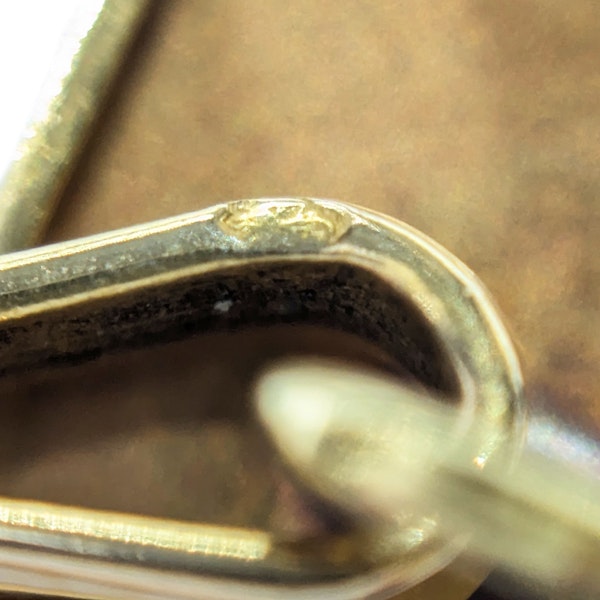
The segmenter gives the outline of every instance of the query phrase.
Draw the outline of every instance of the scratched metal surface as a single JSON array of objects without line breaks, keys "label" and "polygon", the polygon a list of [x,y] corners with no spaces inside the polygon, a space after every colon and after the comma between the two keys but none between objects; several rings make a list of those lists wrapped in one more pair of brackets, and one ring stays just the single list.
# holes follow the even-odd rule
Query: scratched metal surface
[{"label": "scratched metal surface", "polygon": [[[341,4],[302,0],[291,5],[271,0],[259,2],[175,0],[159,5],[92,140],[50,232],[49,240],[60,240],[193,210],[221,201],[247,197],[304,195],[335,198],[386,212],[410,223],[442,243],[475,270],[496,297],[519,348],[529,399],[600,431],[599,337],[600,251],[600,139],[596,133],[600,122],[600,10],[594,0],[528,0],[498,4],[477,0],[451,0],[445,3],[352,1]],[[208,381],[230,371],[211,359]],[[208,443],[222,447],[222,432]],[[82,472],[92,463],[77,456]],[[232,441],[237,458],[244,448]],[[226,356],[226,342],[220,341],[219,351]]]}]

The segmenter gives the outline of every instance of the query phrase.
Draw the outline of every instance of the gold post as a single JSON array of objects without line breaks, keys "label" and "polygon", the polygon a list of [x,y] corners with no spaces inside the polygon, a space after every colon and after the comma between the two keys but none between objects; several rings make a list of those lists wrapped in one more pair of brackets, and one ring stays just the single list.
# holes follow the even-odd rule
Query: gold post
[{"label": "gold post", "polygon": [[32,246],[39,241],[54,210],[106,94],[110,80],[116,73],[142,18],[149,0],[128,1],[105,0],[86,8],[87,14],[81,14],[76,47],[58,56],[58,60],[44,86],[44,96],[12,162],[0,184],[0,252],[7,252]]}]

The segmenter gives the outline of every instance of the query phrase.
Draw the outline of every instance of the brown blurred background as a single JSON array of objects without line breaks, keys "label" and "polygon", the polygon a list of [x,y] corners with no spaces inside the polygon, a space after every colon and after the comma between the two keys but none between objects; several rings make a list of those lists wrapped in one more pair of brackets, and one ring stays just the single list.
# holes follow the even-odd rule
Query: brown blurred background
[{"label": "brown blurred background", "polygon": [[[482,0],[345,2],[260,0],[256,2],[171,0],[157,4],[98,126],[51,229],[49,240],[62,240],[194,210],[222,201],[251,197],[304,195],[337,199],[373,208],[408,222],[449,248],[478,274],[496,298],[520,350],[529,400],[560,411],[600,434],[599,332],[600,262],[600,6],[593,0],[527,0],[496,2]],[[253,353],[251,340],[227,369],[229,339],[204,342],[204,377],[221,379]],[[238,439],[219,428],[200,443],[234,449],[233,464],[247,453]],[[129,474],[128,457],[135,457],[135,442],[107,456],[124,457],[119,469]],[[111,379],[100,365],[93,381]],[[80,482],[68,493],[90,493]],[[52,472],[44,462],[33,478]],[[279,342],[280,351],[299,343]],[[129,394],[125,387],[114,398]]]}]

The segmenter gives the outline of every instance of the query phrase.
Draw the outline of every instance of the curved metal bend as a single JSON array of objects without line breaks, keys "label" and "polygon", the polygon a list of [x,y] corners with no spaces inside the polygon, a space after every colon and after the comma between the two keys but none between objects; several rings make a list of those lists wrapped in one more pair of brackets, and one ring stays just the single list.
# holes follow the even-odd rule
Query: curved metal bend
[{"label": "curved metal bend", "polygon": [[[214,328],[238,328],[246,323],[315,322],[351,331],[378,343],[423,385],[457,402],[459,430],[477,436],[476,459],[483,463],[519,445],[522,420],[520,375],[514,351],[485,291],[472,273],[441,247],[410,227],[374,213],[332,201],[297,199],[238,201],[144,226],[0,257],[0,372],[7,373],[54,363],[75,362],[125,347],[162,342]],[[0,498],[0,587],[81,597],[107,598],[266,598],[279,596],[284,585],[288,597],[359,598],[403,589],[439,570],[459,552],[458,542],[437,541],[434,531],[420,543],[383,555],[376,553],[376,543],[357,534],[341,541],[333,536],[323,541],[325,548],[352,547],[353,551],[314,553],[278,542],[267,532],[235,530]]]}]

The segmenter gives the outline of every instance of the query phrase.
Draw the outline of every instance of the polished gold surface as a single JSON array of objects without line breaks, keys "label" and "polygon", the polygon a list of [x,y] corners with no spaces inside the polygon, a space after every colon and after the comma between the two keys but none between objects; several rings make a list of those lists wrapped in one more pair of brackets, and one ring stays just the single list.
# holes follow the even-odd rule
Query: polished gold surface
[{"label": "polished gold surface", "polygon": [[[33,89],[32,93],[40,93],[34,113],[9,166],[0,163],[0,249],[0,253],[25,248],[40,242],[57,203],[97,117],[110,85],[137,30],[148,4],[146,0],[125,1],[115,0],[85,0],[73,13],[73,19],[57,22],[49,21],[49,26],[63,28],[63,43],[53,62],[40,90]],[[35,19],[35,7],[31,7],[31,19]],[[4,111],[10,111],[10,105],[3,105]],[[5,17],[10,25],[10,11]],[[20,102],[27,103],[30,98],[22,98]],[[38,40],[32,39],[29,44],[35,45]],[[21,35],[26,36],[28,32],[24,30]]]}]

